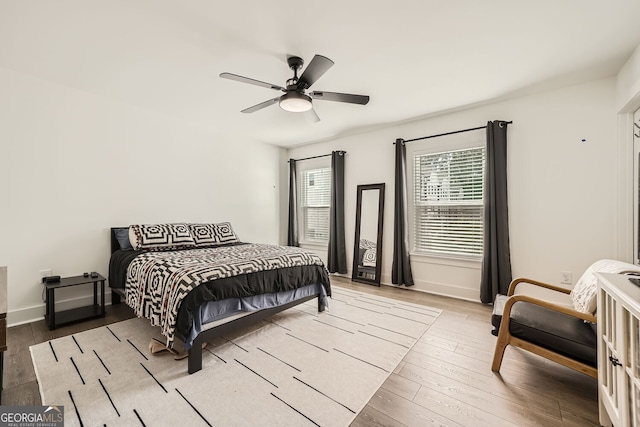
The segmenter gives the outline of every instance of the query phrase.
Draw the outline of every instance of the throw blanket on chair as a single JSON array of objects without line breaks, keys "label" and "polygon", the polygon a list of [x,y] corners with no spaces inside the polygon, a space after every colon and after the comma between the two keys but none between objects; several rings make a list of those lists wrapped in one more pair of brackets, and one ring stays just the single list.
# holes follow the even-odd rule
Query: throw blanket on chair
[{"label": "throw blanket on chair", "polygon": [[[219,279],[250,274],[263,271],[302,266],[324,266],[322,260],[312,252],[295,247],[288,247],[260,244],[241,244],[235,245],[175,251],[145,252],[136,257],[127,268],[126,291],[126,301],[138,317],[144,317],[150,320],[152,325],[161,327],[162,334],[167,337],[167,346],[172,347],[175,337],[178,311],[183,298],[193,289],[199,285]],[[261,293],[247,285],[240,292],[244,295],[253,295]]]},{"label": "throw blanket on chair", "polygon": [[570,294],[575,310],[586,313],[595,314],[597,306],[597,280],[594,274],[595,272],[606,273],[624,274],[634,273],[640,275],[640,266],[616,260],[604,259],[595,262],[587,269],[576,283]]}]

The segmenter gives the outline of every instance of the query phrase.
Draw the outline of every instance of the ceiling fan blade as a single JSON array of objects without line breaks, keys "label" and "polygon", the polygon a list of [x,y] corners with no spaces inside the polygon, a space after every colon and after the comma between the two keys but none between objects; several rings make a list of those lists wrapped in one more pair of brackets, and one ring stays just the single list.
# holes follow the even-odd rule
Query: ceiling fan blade
[{"label": "ceiling fan blade", "polygon": [[369,102],[369,96],[361,95],[339,93],[320,91],[314,91],[308,94],[313,99],[332,101],[348,103],[356,104],[365,105]]},{"label": "ceiling fan blade", "polygon": [[320,121],[320,119],[318,115],[314,109],[312,108],[306,112],[305,113],[305,118],[309,121],[313,123],[316,123]]},{"label": "ceiling fan blade", "polygon": [[220,74],[220,77],[236,81],[255,85],[271,89],[285,91],[283,87],[273,84],[249,78],[234,74],[225,72]]},{"label": "ceiling fan blade", "polygon": [[281,97],[277,97],[258,104],[240,111],[243,113],[252,113],[267,107],[271,105],[279,102],[280,98]]},{"label": "ceiling fan blade", "polygon": [[333,61],[321,55],[315,55],[298,80],[297,86],[302,89],[307,89],[312,85],[330,68],[334,65]]}]

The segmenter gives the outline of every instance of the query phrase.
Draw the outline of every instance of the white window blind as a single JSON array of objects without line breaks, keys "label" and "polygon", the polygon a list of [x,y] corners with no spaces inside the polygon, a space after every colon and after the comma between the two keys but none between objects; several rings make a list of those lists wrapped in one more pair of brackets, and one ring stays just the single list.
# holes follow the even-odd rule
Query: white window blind
[{"label": "white window blind", "polygon": [[302,170],[301,186],[300,217],[301,234],[303,242],[326,244],[329,239],[330,189],[331,191],[331,167]]},{"label": "white window blind", "polygon": [[415,251],[432,254],[481,258],[483,250],[483,206],[485,155],[484,147],[414,155],[414,239]]}]

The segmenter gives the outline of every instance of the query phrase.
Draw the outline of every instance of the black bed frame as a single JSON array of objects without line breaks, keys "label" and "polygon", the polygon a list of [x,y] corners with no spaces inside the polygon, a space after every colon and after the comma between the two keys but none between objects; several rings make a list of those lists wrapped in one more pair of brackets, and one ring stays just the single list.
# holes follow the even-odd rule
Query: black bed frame
[{"label": "black bed frame", "polygon": [[[193,341],[192,346],[188,353],[188,373],[192,374],[202,369],[202,349],[203,344],[223,335],[232,333],[236,331],[261,321],[277,313],[316,298],[318,299],[318,311],[321,312],[325,310],[321,300],[321,294],[318,293],[275,307],[259,310],[203,331],[199,333]],[[111,288],[112,301],[112,305],[121,303],[121,299],[125,297],[124,289],[115,288]],[[124,227],[113,227],[111,230],[111,254],[120,249],[119,244],[116,239],[114,230],[118,228],[126,228]]]}]

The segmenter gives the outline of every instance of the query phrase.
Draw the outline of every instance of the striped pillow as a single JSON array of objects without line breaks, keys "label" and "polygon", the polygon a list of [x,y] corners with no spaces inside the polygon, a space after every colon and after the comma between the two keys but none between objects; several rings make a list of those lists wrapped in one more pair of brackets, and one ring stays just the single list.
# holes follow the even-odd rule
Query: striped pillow
[{"label": "striped pillow", "polygon": [[145,224],[131,225],[129,229],[129,239],[134,249],[137,250],[143,249],[148,250],[170,250],[196,247],[188,226],[184,223],[174,223],[172,224]]},{"label": "striped pillow", "polygon": [[229,222],[223,222],[225,223],[207,224],[188,224],[188,226],[196,246],[200,247],[225,244],[238,243],[239,240]]}]

